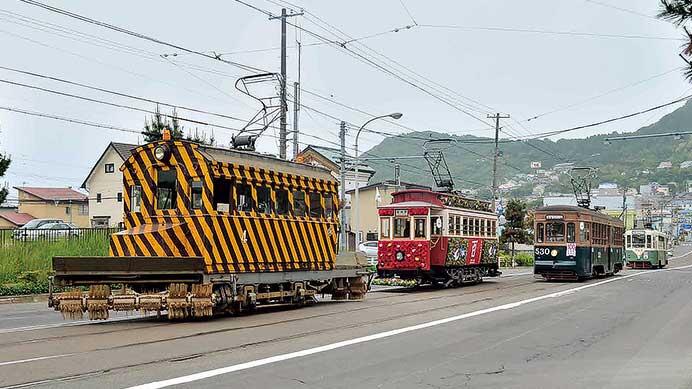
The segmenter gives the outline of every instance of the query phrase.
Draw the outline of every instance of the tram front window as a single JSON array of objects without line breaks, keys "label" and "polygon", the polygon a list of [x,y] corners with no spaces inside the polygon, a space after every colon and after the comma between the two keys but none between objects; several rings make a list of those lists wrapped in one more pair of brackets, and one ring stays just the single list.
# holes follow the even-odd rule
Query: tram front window
[{"label": "tram front window", "polygon": [[645,247],[645,243],[646,237],[644,233],[634,233],[632,234],[631,243],[631,247],[636,248],[643,248]]},{"label": "tram front window", "polygon": [[408,218],[394,218],[394,238],[410,238],[410,222]]},{"label": "tram front window", "polygon": [[545,233],[547,242],[563,242],[565,237],[565,227],[564,223],[558,222],[545,223]]},{"label": "tram front window", "polygon": [[415,226],[414,233],[414,237],[417,238],[425,238],[426,236],[426,219],[422,218],[416,218],[414,221]]}]

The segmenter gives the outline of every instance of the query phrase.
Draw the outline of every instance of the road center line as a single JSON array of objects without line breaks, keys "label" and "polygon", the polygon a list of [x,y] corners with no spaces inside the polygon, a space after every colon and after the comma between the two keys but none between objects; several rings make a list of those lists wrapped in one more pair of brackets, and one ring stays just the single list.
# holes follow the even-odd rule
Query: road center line
[{"label": "road center line", "polygon": [[70,353],[66,354],[63,354],[47,356],[38,357],[20,360],[1,362],[0,361],[0,366],[4,366],[24,363],[38,361],[42,360],[58,358],[63,357],[74,355],[74,353]]},{"label": "road center line", "polygon": [[582,286],[502,305],[415,325],[356,338],[298,351],[256,360],[169,379],[131,387],[127,389],[157,389],[196,381],[279,362],[320,353],[353,345],[372,341],[423,329],[437,326],[498,311],[514,309],[524,305],[552,298],[557,298],[602,285],[617,281],[648,274],[680,269],[692,268],[692,264],[668,269],[661,269],[635,273],[613,278]]}]

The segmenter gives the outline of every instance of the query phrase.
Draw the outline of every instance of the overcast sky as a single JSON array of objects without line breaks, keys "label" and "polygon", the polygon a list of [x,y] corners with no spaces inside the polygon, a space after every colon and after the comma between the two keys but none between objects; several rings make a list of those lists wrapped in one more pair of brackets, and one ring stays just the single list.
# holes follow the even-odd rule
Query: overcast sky
[{"label": "overcast sky", "polygon": [[[403,0],[377,0],[322,1],[292,0],[311,14],[289,20],[330,39],[341,40],[315,25],[319,18],[353,37],[377,36],[346,45],[370,60],[385,61],[381,54],[430,81],[408,74],[405,78],[431,92],[431,81],[447,88],[467,105],[453,107],[386,73],[405,71],[390,61],[380,70],[329,44],[311,45],[320,41],[303,31],[301,81],[305,89],[375,115],[402,111],[401,124],[413,129],[490,136],[493,130],[461,109],[485,121],[486,113],[497,111],[512,115],[508,130],[523,135],[571,127],[629,113],[678,98],[690,90],[680,70],[681,33],[670,24],[655,19],[658,0],[554,0],[441,1]],[[258,110],[257,104],[234,89],[235,78],[251,73],[221,62],[189,54],[162,59],[159,55],[182,52],[86,23],[17,1],[5,0],[0,7],[0,66],[12,67],[162,101],[247,119]],[[228,54],[222,58],[271,71],[279,71],[280,22],[235,1],[133,1],[104,2],[76,1],[45,1],[55,6],[195,50]],[[0,110],[0,149],[12,156],[13,162],[5,178],[9,185],[79,186],[109,141],[138,143],[142,140],[135,134],[34,117]],[[142,129],[145,113],[101,105],[0,83],[0,105],[137,130]],[[0,79],[31,84],[149,110],[155,107],[151,104],[0,70]],[[300,117],[300,131],[338,142],[338,120],[303,108]],[[369,117],[303,92],[302,104],[357,125]],[[676,106],[655,113],[570,134],[576,138],[611,131],[633,131],[673,110]],[[179,116],[234,128],[242,127],[242,122],[180,110]],[[296,30],[289,26],[289,83],[297,79]],[[227,145],[233,131],[183,123],[188,128],[214,133],[220,145]],[[277,141],[271,128],[259,142],[260,151],[277,153]],[[276,14],[280,12],[279,1],[246,0],[253,5]],[[370,148],[383,139],[374,133],[361,135],[362,150]],[[392,132],[409,131],[380,121],[371,128]],[[301,143],[334,145],[302,135]],[[378,34],[415,23],[420,26],[389,33]],[[524,119],[552,111],[530,122]]]}]

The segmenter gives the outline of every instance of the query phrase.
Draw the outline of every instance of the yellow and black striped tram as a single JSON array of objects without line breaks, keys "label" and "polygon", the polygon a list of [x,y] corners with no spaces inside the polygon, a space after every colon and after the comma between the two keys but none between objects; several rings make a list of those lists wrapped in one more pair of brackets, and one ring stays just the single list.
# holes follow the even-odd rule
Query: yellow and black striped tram
[{"label": "yellow and black striped tram", "polygon": [[[50,303],[63,313],[78,314],[87,310],[91,318],[108,317],[108,310],[127,310],[168,311],[169,318],[210,316],[213,311],[238,311],[269,303],[303,303],[312,300],[316,292],[331,292],[334,299],[361,299],[366,291],[359,267],[336,267],[338,224],[338,183],[326,169],[287,161],[253,152],[209,147],[185,141],[162,140],[137,147],[122,165],[124,184],[124,230],[111,236],[109,257],[72,258],[55,257],[53,261],[55,285],[64,286],[89,285],[89,293],[84,297],[80,291],[52,295]],[[118,294],[110,291],[113,284],[126,285]]]},{"label": "yellow and black striped tram", "polygon": [[623,269],[623,241],[624,225],[621,220],[590,209],[574,206],[558,206],[539,207],[535,212],[534,239],[534,274],[545,279],[566,280],[577,280],[606,275],[612,275]]}]

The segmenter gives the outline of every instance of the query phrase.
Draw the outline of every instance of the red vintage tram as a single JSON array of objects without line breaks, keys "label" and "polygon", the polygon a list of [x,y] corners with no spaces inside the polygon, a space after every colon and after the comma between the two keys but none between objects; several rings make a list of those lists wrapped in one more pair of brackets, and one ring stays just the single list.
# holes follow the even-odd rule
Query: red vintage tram
[{"label": "red vintage tram", "polygon": [[488,202],[466,198],[452,193],[446,193],[417,189],[400,191],[392,194],[393,200],[391,204],[379,207],[378,276],[383,278],[396,277],[415,280],[421,283],[442,284],[446,286],[457,286],[463,283],[473,283],[481,281],[484,276],[499,276],[497,251],[498,243],[496,232],[497,218]]}]

